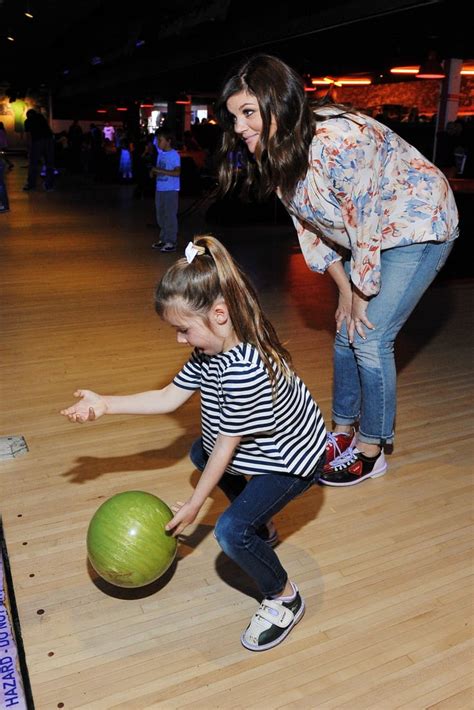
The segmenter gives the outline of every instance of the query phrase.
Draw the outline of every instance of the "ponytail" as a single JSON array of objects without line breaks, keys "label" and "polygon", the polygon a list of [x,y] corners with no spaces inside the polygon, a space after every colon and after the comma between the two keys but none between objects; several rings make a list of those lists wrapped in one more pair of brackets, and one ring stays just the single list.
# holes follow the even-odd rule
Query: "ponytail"
[{"label": "ponytail", "polygon": [[273,326],[264,313],[254,287],[233,259],[225,247],[216,239],[209,235],[201,235],[194,238],[194,245],[204,249],[206,253],[197,255],[190,263],[185,259],[180,259],[166,272],[156,290],[155,303],[157,312],[161,317],[170,305],[181,305],[205,317],[217,299],[221,296],[227,306],[232,324],[238,340],[255,346],[267,369],[274,391],[276,387],[277,375],[281,374],[287,379],[291,379],[291,356],[281,343]]}]

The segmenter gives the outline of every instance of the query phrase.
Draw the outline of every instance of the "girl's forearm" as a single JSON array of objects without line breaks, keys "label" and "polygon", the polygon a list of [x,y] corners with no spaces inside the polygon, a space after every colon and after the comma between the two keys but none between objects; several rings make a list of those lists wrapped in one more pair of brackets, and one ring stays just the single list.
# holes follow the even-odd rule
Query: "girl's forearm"
[{"label": "girl's forearm", "polygon": [[189,502],[193,506],[200,509],[207,498],[220,480],[231,460],[235,450],[241,440],[240,436],[233,437],[219,434],[217,438],[216,443],[197,485]]},{"label": "girl's forearm", "polygon": [[187,400],[194,392],[182,389],[172,383],[160,390],[153,390],[129,395],[119,396],[103,396],[107,407],[107,414],[161,414],[173,412]]}]

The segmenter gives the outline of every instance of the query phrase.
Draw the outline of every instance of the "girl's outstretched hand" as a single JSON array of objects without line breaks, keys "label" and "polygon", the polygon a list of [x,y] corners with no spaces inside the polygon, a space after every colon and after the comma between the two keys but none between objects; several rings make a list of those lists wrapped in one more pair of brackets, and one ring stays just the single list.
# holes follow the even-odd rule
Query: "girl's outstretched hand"
[{"label": "girl's outstretched hand", "polygon": [[61,410],[60,414],[66,417],[72,422],[83,423],[87,421],[93,421],[104,415],[107,411],[107,405],[105,399],[101,396],[93,391],[80,389],[74,392],[74,397],[80,397],[80,400],[73,405],[65,409]]}]

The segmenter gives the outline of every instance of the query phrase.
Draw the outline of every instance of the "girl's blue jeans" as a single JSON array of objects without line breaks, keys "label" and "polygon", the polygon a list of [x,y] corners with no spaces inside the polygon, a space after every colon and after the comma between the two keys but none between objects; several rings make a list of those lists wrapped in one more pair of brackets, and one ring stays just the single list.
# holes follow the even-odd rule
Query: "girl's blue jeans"
[{"label": "girl's blue jeans", "polygon": [[[232,503],[219,518],[215,530],[215,536],[223,551],[253,579],[262,595],[266,598],[279,595],[285,587],[288,577],[275,552],[258,534],[264,525],[290,501],[307,490],[318,480],[324,461],[324,455],[312,474],[307,478],[278,474],[255,475],[248,477],[224,473],[218,485]],[[199,471],[203,471],[208,458],[200,438],[193,443],[190,453],[191,461]]]},{"label": "girl's blue jeans", "polygon": [[[345,324],[335,338],[334,354],[333,419],[336,424],[347,425],[359,422],[359,441],[382,445],[393,442],[396,407],[396,372],[394,352],[395,338],[424,293],[444,264],[453,246],[454,240],[442,243],[428,242],[393,248],[381,252],[381,290],[368,302],[367,315],[375,330],[365,328],[366,340],[355,334],[353,345],[349,344]],[[345,264],[346,272],[350,274],[350,262]]]}]

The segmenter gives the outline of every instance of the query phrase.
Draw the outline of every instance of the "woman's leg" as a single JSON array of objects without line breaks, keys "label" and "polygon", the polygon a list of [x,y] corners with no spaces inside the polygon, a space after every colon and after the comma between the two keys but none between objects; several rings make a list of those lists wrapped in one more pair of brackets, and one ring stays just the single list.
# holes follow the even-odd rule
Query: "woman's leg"
[{"label": "woman's leg", "polygon": [[[366,329],[366,340],[356,334],[352,346],[348,345],[345,327],[346,344],[337,341],[335,363],[343,363],[348,348],[353,349],[361,391],[359,425],[357,447],[366,456],[376,458],[369,460],[355,456],[346,457],[345,461],[336,460],[332,472],[324,474],[321,480],[329,485],[352,485],[366,478],[381,475],[386,471],[386,465],[382,455],[378,458],[380,447],[393,442],[396,407],[396,372],[394,354],[395,338],[424,293],[446,261],[454,242],[442,243],[428,242],[382,251],[381,270],[382,282],[380,292],[368,302],[367,317],[375,326],[374,330]],[[341,378],[340,371],[335,369],[335,381]],[[340,400],[334,407],[340,406]]]},{"label": "woman's leg", "polygon": [[396,407],[396,373],[394,353],[395,338],[444,263],[452,248],[454,242],[440,243],[427,242],[383,251],[381,258],[382,285],[379,294],[369,302],[367,312],[369,320],[376,326],[375,330],[367,332],[366,341],[357,336],[354,341],[354,349],[359,370],[362,394],[358,441],[382,445],[393,442]]},{"label": "woman's leg", "polygon": [[379,293],[369,301],[367,312],[368,318],[375,326],[374,330],[366,329],[366,340],[356,334],[352,346],[348,343],[345,325],[335,339],[333,415],[336,423],[344,424],[359,418],[359,441],[381,445],[392,442],[396,403],[396,376],[394,354],[394,342],[398,333],[445,261],[454,242],[440,243],[427,242],[383,251],[381,257],[381,288]]}]

